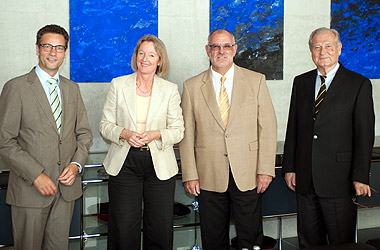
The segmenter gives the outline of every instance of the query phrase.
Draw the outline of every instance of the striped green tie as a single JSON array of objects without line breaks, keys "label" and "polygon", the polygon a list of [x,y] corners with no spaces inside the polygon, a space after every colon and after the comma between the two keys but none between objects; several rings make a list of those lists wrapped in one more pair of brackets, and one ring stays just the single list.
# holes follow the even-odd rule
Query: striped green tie
[{"label": "striped green tie", "polygon": [[47,81],[51,84],[50,91],[50,103],[52,111],[57,127],[58,133],[60,134],[62,118],[62,109],[59,96],[58,93],[58,80],[54,78],[52,78]]}]

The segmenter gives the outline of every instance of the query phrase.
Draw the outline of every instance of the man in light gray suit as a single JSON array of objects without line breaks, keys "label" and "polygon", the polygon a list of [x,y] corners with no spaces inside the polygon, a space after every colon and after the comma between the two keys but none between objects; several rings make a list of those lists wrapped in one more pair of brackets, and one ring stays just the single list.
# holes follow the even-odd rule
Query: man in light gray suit
[{"label": "man in light gray suit", "polygon": [[57,25],[47,25],[37,32],[36,52],[39,59],[39,64],[27,74],[14,78],[5,84],[0,97],[0,155],[9,167],[10,171],[6,202],[11,205],[14,242],[15,249],[68,249],[68,236],[75,200],[81,196],[81,181],[79,176],[84,166],[92,140],[92,135],[88,122],[85,108],[78,85],[60,75],[58,71],[64,60],[67,50],[69,36],[65,29]]}]

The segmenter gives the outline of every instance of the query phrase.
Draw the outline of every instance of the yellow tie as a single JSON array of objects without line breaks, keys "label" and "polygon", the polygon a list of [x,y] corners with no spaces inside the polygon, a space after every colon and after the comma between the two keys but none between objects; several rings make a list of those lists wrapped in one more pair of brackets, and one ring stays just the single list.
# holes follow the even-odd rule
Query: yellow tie
[{"label": "yellow tie", "polygon": [[226,79],[223,75],[221,78],[221,86],[219,94],[218,105],[222,120],[226,128],[228,122],[229,112],[230,108],[229,101],[226,89],[224,85],[224,83]]}]

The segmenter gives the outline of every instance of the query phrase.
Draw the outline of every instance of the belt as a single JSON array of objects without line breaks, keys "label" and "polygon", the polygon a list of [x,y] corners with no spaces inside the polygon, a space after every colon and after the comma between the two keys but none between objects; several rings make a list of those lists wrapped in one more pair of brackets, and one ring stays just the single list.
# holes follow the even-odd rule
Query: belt
[{"label": "belt", "polygon": [[144,145],[138,148],[136,147],[132,147],[130,148],[134,150],[145,151],[149,151],[150,150],[149,145],[145,144],[147,145]]}]

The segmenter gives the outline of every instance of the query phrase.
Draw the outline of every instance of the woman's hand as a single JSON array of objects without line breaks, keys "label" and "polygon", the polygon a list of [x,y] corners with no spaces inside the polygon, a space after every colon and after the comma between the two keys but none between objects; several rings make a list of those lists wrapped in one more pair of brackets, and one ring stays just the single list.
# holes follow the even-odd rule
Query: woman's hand
[{"label": "woman's hand", "polygon": [[141,141],[145,143],[143,144],[149,144],[151,141],[156,140],[161,140],[161,135],[160,131],[146,131],[148,132],[144,132],[141,136],[143,137],[141,137]]},{"label": "woman's hand", "polygon": [[138,148],[146,144],[142,139],[143,138],[142,134],[140,134],[136,132],[125,129],[123,129],[120,135],[120,139],[123,139],[127,141],[127,142],[130,146]]}]

